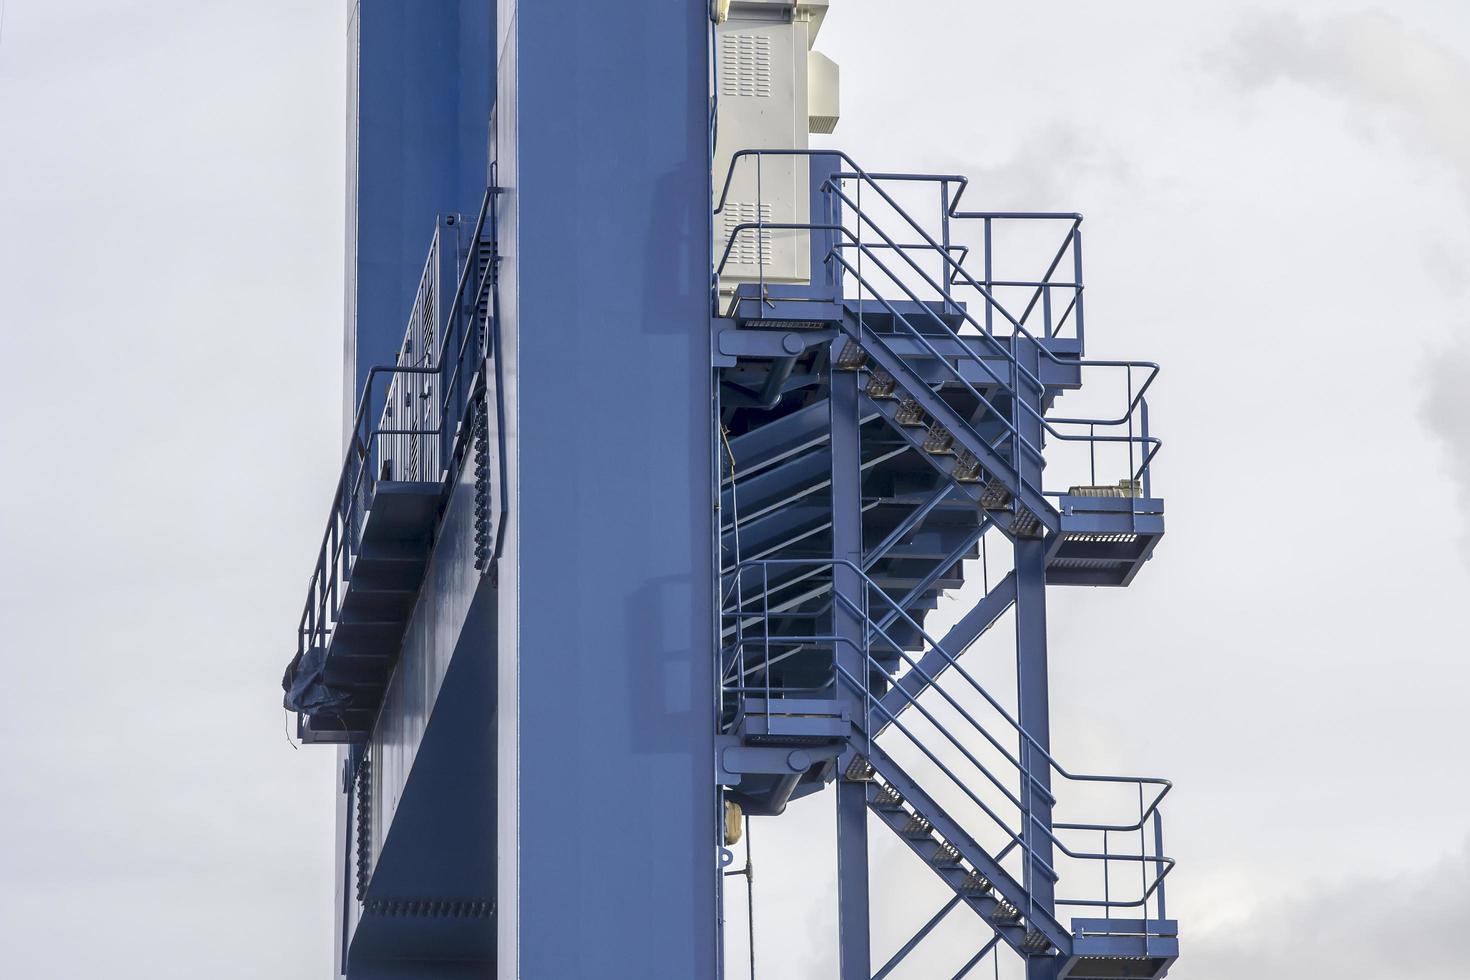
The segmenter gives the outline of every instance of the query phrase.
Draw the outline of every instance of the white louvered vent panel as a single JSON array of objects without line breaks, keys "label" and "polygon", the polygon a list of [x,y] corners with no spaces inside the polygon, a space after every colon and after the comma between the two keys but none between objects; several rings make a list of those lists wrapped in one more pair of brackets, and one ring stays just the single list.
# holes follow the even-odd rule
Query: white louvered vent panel
[{"label": "white louvered vent panel", "polygon": [[[773,256],[772,230],[768,229],[746,228],[737,236],[729,258],[729,263],[756,266],[761,264],[762,256],[768,264]],[[723,240],[728,243],[738,226],[759,221],[772,222],[773,218],[772,205],[764,203],[759,206],[759,217],[755,203],[727,202],[722,213],[724,219]]]},{"label": "white louvered vent panel", "polygon": [[721,55],[722,96],[768,98],[772,97],[771,70],[771,38],[765,35],[729,33],[722,36]]}]

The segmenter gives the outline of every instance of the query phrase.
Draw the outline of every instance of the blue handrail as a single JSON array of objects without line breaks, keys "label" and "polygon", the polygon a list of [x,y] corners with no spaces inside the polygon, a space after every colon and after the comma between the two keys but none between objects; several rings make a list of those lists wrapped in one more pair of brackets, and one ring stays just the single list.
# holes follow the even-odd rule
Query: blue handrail
[{"label": "blue handrail", "polygon": [[[1116,368],[1128,373],[1129,404],[1117,418],[1046,418],[1043,412],[1022,399],[1016,399],[1017,409],[1035,418],[1044,431],[1061,441],[1128,444],[1130,479],[1149,481],[1149,465],[1163,444],[1144,427],[1140,435],[1133,434],[1135,412],[1145,411],[1145,397],[1160,369],[1153,362],[1058,357],[1025,328],[1025,320],[1036,301],[1035,295],[1020,319],[1010,314],[963,266],[949,255],[947,223],[951,217],[1050,219],[1067,219],[1074,223],[1043,279],[1035,284],[1039,293],[1051,285],[1048,281],[1071,243],[1080,247],[1079,214],[1044,212],[961,212],[957,206],[969,181],[956,175],[869,174],[841,151],[785,150],[743,150],[734,154],[715,214],[724,210],[737,163],[745,157],[756,157],[757,167],[764,156],[837,156],[853,169],[851,173],[841,172],[823,182],[822,192],[841,201],[882,239],[882,244],[865,243],[848,227],[830,222],[747,222],[734,226],[715,271],[716,280],[723,272],[738,238],[749,231],[786,230],[825,231],[833,234],[834,244],[825,259],[835,261],[858,280],[919,343],[938,356],[926,337],[876,291],[858,269],[840,255],[842,248],[854,248],[868,258],[947,334],[959,344],[960,350],[998,384],[1008,384],[938,314],[928,306],[874,253],[878,249],[897,251],[914,271],[945,300],[946,310],[960,315],[1010,368],[1011,388],[1022,378],[1037,392],[1044,390],[1041,380],[1021,363],[1013,349],[996,339],[989,325],[980,324],[916,262],[907,246],[900,246],[834,182],[850,176],[871,187],[926,241],[922,247],[941,255],[949,271],[945,278],[952,285],[958,276],[982,294],[990,308],[998,309],[1019,335],[1027,338],[1037,347],[1038,355],[1053,362],[1081,368]],[[938,242],[878,184],[880,180],[935,181],[958,184],[961,189],[945,210],[946,243]],[[1041,460],[1041,452],[1003,413],[995,412],[1007,431],[996,443],[987,443],[993,450],[1010,439],[1034,460]],[[937,360],[984,404],[995,410],[945,358]],[[1098,435],[1096,430],[1127,425],[1128,435]],[[1088,425],[1087,434],[1061,431],[1059,425]],[[1144,382],[1134,391],[1133,370],[1147,371]],[[1075,287],[1081,292],[1080,250],[1076,255]],[[1134,466],[1134,446],[1140,446],[1140,458]]]},{"label": "blue handrail", "polygon": [[[817,644],[833,647],[833,677],[865,697],[868,712],[874,708],[911,741],[960,791],[983,811],[1010,840],[1002,855],[1017,848],[1043,873],[1058,881],[1057,870],[1035,852],[1023,833],[1014,829],[923,743],[864,683],[836,663],[835,649],[839,643],[857,647],[871,667],[886,669],[871,652],[870,641],[874,636],[899,653],[904,661],[1013,768],[1031,795],[1053,805],[1057,798],[1037,775],[913,658],[867,611],[867,597],[874,592],[999,715],[1028,751],[1024,755],[1041,759],[1048,768],[1066,781],[1135,786],[1140,791],[1139,818],[1133,823],[1057,822],[1048,829],[1013,791],[910,692],[903,690],[904,703],[913,707],[1025,816],[1026,825],[1050,840],[1060,853],[1074,860],[1102,862],[1104,870],[1114,862],[1138,863],[1145,873],[1138,899],[1115,899],[1105,870],[1103,898],[1058,898],[1057,905],[1110,908],[1141,908],[1158,892],[1162,918],[1162,884],[1176,862],[1162,853],[1162,821],[1158,808],[1173,786],[1167,779],[1072,772],[1060,764],[962,665],[853,561],[820,557],[816,559],[757,559],[741,563],[737,575],[756,570],[768,586],[760,592],[768,604],[772,568],[824,569],[849,568],[862,584],[865,598],[861,604],[842,594],[834,597],[865,624],[861,644],[848,637],[822,634],[772,634],[769,621],[779,613],[727,609],[723,615],[763,622],[765,627],[753,641],[764,646],[768,658],[772,645]],[[1157,843],[1151,854],[1145,840],[1137,854],[1113,852],[1109,846],[1109,834],[1142,832],[1152,822]],[[1056,834],[1067,831],[1100,832],[1104,839],[1101,853],[1073,847]],[[780,688],[772,688],[768,660],[764,670],[766,695],[786,693]],[[742,651],[739,690],[746,691]],[[1157,788],[1152,800],[1143,798],[1146,785]],[[1153,881],[1147,879],[1147,865],[1155,866]],[[871,720],[863,726],[871,739]]]},{"label": "blue handrail", "polygon": [[[435,324],[441,331],[430,357],[428,349],[418,353],[419,362],[369,367],[356,408],[346,455],[333,495],[333,502],[308,587],[308,595],[298,628],[298,655],[330,641],[357,549],[359,534],[380,476],[376,471],[383,439],[402,440],[419,459],[436,464],[432,473],[426,468],[406,474],[449,485],[457,476],[473,436],[470,419],[480,400],[488,394],[485,360],[493,354],[497,376],[500,370],[499,326],[492,314],[484,336],[477,322],[481,306],[494,303],[494,200],[499,190],[492,186],[485,195],[470,240],[472,250],[459,273],[450,304],[435,311]],[[376,423],[368,422],[380,379],[389,379],[390,394],[400,378],[431,377],[439,378],[438,409],[420,425],[396,426],[391,395]],[[426,274],[448,244],[436,233],[426,265]],[[406,338],[414,337],[415,319],[422,316],[423,291],[412,312]],[[504,406],[496,379],[497,418],[503,418]],[[490,252],[483,273],[480,267],[486,249]]]}]

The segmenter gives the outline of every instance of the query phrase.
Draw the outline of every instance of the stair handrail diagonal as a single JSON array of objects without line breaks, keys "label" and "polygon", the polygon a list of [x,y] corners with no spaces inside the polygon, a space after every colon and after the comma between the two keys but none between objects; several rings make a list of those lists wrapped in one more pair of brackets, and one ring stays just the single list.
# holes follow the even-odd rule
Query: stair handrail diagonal
[{"label": "stair handrail diagonal", "polygon": [[[969,184],[969,178],[962,175],[922,174],[892,174],[868,172],[844,151],[832,149],[748,148],[733,153],[719,200],[711,213],[723,214],[737,166],[742,159],[755,158],[758,162],[765,157],[835,157],[848,165],[852,171],[833,173],[824,184],[824,189],[831,187],[833,179],[856,178],[872,189],[893,211],[905,219],[924,240],[925,247],[940,254],[951,268],[965,274],[966,278],[1015,330],[1041,348],[1043,356],[1058,364],[1078,362],[1074,359],[1063,360],[1040,344],[1032,333],[989,292],[971,277],[961,264],[949,256],[949,249],[935,240],[927,230],[881,186],[881,179],[957,183],[959,190],[945,211],[946,217],[959,219],[997,217],[1038,218],[1068,218],[1079,224],[1083,216],[1075,212],[959,212],[958,206]],[[757,221],[750,226],[773,230],[781,228],[781,224]],[[885,239],[890,248],[904,250],[889,239]],[[1041,381],[1031,374],[1032,384],[1039,386]],[[832,230],[831,226],[810,226],[822,230]]]},{"label": "stair handrail diagonal", "polygon": [[[1156,816],[1157,800],[1144,817],[1134,824],[1113,825],[1105,824],[1055,823],[1049,828],[1007,793],[1008,798],[1026,815],[1027,821],[1051,841],[1054,846],[1066,856],[1078,860],[1133,863],[1162,865],[1163,869],[1153,886],[1146,886],[1140,898],[1134,902],[1079,900],[1058,900],[1058,904],[1093,905],[1112,907],[1140,906],[1146,903],[1173,865],[1174,861],[1161,855],[1100,853],[1074,850],[1055,834],[1057,830],[1083,830],[1124,833],[1143,830],[1149,816]],[[1057,801],[1050,789],[1040,783],[1035,775],[995,742],[993,736],[941,686],[931,678],[929,688],[938,691],[948,704],[999,750],[1031,784],[1032,791],[1042,795],[1049,805]],[[918,695],[904,691],[903,698],[907,705],[916,709],[953,744],[959,744],[952,734],[918,700]],[[889,722],[918,745],[919,741],[898,719],[896,714],[870,692],[867,697],[887,717]],[[1102,781],[1129,784],[1141,784],[1150,780],[1138,777],[1108,777],[1080,774],[1067,777],[1075,781]],[[968,789],[959,778],[931,756],[944,773],[970,796]],[[961,748],[967,759],[989,779],[994,782],[993,774]],[[1038,862],[1050,873],[1055,873],[1050,864],[1037,858]],[[1028,855],[1032,850],[1013,837],[1013,843],[1022,845]],[[914,668],[919,666],[905,654],[900,653]],[[1060,766],[1052,767],[1065,775]],[[838,596],[850,606],[851,601]],[[888,642],[894,642],[879,631]],[[870,663],[877,663],[869,656]]]},{"label": "stair handrail diagonal", "polygon": [[[1104,442],[1137,444],[1150,447],[1131,476],[1136,479],[1147,467],[1162,446],[1161,440],[1144,432],[1138,435],[1097,435],[1094,430],[1085,434],[1061,431],[1056,425],[1080,425],[1109,428],[1133,425],[1133,412],[1145,404],[1144,397],[1161,370],[1155,362],[1093,359],[1077,359],[1068,365],[1079,367],[1123,368],[1129,373],[1130,402],[1125,412],[1116,418],[1092,419],[1066,417],[1048,418],[1042,410],[1031,405],[1026,399],[1017,398],[1013,401],[1038,422],[1043,432],[1060,441],[1097,443]],[[1043,459],[1042,450],[1022,434],[1015,423],[996,410],[914,325],[863,276],[859,268],[847,260],[834,248],[832,256],[899,323],[964,387],[1001,420],[1010,439],[1014,440],[1036,461]],[[995,382],[1013,391],[1013,383],[999,376],[986,361],[903,281],[897,278],[873,252],[872,246],[855,242],[856,247],[886,274],[919,310],[928,315],[960,347],[958,357],[966,358],[981,368]],[[965,311],[958,309],[958,314],[980,330],[978,336],[999,343]],[[1131,373],[1134,369],[1149,371],[1137,392],[1132,392]],[[863,333],[875,341],[881,336],[862,322]],[[1014,365],[1018,360],[1002,346],[1003,358]],[[1021,373],[1034,377],[1022,367]]]},{"label": "stair handrail diagonal", "polygon": [[[1075,773],[1065,767],[1018,722],[1015,717],[911,616],[905,612],[900,617],[932,648],[940,651],[950,668],[958,672],[969,685],[1009,726],[1036,757],[1063,779],[1074,782],[1100,783],[1158,787],[1158,792],[1151,801],[1141,801],[1139,821],[1129,824],[1059,824],[1049,829],[1027,811],[1026,816],[1063,854],[1077,860],[1109,862],[1118,860],[1155,866],[1154,880],[1146,883],[1139,900],[1058,900],[1058,904],[1116,907],[1137,907],[1147,903],[1173,868],[1176,862],[1162,853],[1133,855],[1076,850],[1055,835],[1055,829],[1089,830],[1107,832],[1142,832],[1150,819],[1156,820],[1159,807],[1172,788],[1172,782],[1161,778]],[[769,567],[798,565],[843,566],[850,569],[867,590],[892,606],[893,602],[855,562],[845,559],[765,559],[747,564]],[[1033,791],[1055,798],[1029,767],[1022,766],[1008,750],[1001,751]],[[966,721],[993,745],[993,734],[939,685],[933,684]],[[892,712],[862,684],[855,689],[866,692],[866,703],[874,704],[901,731],[905,730]],[[876,625],[860,606],[846,596],[835,597],[870,627]],[[963,792],[972,793],[961,779],[930,757]],[[834,669],[846,684],[857,685],[858,681],[834,663]],[[868,743],[872,745],[872,725],[863,724]],[[927,754],[927,749],[909,732],[904,733]],[[868,662],[878,666],[870,651],[863,650]],[[990,816],[1010,833],[1009,827],[991,812]],[[894,642],[883,630],[877,633],[890,643]],[[1050,869],[1050,864],[1037,859],[1037,863]],[[902,653],[913,667],[916,663]]]},{"label": "stair handrail diagonal", "polygon": [[[940,286],[915,260],[907,248],[901,247],[865,212],[834,183],[846,177],[857,178],[872,189],[925,240],[925,247],[941,256],[947,268],[954,270],[945,277],[951,281],[956,274],[963,276],[966,284],[977,290],[993,308],[997,309],[1017,333],[1030,341],[1041,357],[1059,365],[1127,369],[1130,374],[1134,369],[1148,370],[1148,376],[1131,398],[1124,412],[1115,419],[1046,418],[1041,410],[1020,400],[1025,411],[1037,419],[1045,431],[1060,440],[1085,441],[1137,442],[1152,447],[1132,477],[1145,469],[1162,444],[1156,438],[1127,436],[1109,437],[1063,433],[1055,425],[1119,426],[1130,423],[1159,371],[1158,365],[1151,362],[1059,357],[1040,341],[958,262],[885,190],[874,176],[863,169],[846,153],[834,150],[746,149],[733,154],[719,201],[713,213],[720,214],[726,205],[736,166],[741,159],[754,156],[758,163],[764,156],[836,157],[853,169],[851,173],[838,172],[825,180],[822,189],[847,203],[859,218],[882,237],[886,247],[898,251],[927,284],[947,300],[946,304],[977,329],[979,335],[1037,392],[1045,390],[1041,380],[1022,363],[1013,351],[996,339],[991,331],[958,306],[947,288]],[[786,223],[758,221],[735,225],[716,269],[716,277],[722,272],[737,238],[747,230],[789,230],[828,231],[846,239],[879,265],[880,269],[917,302],[917,298],[873,253],[872,247],[866,245],[845,226],[829,222]],[[892,178],[956,182],[961,189],[946,211],[947,217],[988,217],[1010,214],[1002,212],[959,212],[957,206],[969,181],[961,175],[883,175]],[[1080,223],[1081,214],[1064,214],[1016,212],[1017,217],[1070,217]],[[935,312],[921,304],[941,328],[955,338],[959,337]],[[971,359],[988,371],[988,366],[961,341],[962,348]],[[833,254],[844,247],[840,242],[834,242]],[[853,267],[838,255],[838,259],[848,270]],[[911,325],[906,323],[906,327],[917,336]]]},{"label": "stair handrail diagonal", "polygon": [[881,747],[871,744],[866,757],[876,771],[902,795],[907,802],[933,824],[943,840],[956,848],[964,858],[990,881],[993,888],[1018,909],[1027,909],[1030,924],[1037,927],[1057,949],[1069,954],[1071,947],[1071,935],[1049,910],[1042,909],[1031,901],[1029,892],[935,800]]},{"label": "stair handrail diagonal", "polygon": [[[459,273],[451,301],[443,307],[444,315],[435,321],[441,333],[432,360],[425,359],[415,364],[373,365],[367,369],[354,413],[347,453],[332,495],[333,502],[308,587],[308,595],[298,627],[298,658],[314,645],[325,645],[335,628],[344,586],[356,553],[358,525],[367,510],[364,497],[378,480],[371,467],[374,441],[384,436],[441,438],[448,433],[449,415],[456,402],[450,393],[478,391],[484,367],[483,358],[475,358],[467,380],[460,382],[472,334],[460,313],[466,290],[478,272],[478,251],[486,244],[487,224],[493,237],[492,208],[499,189],[492,184],[486,191],[470,240],[473,253]],[[388,415],[382,413],[375,424],[369,422],[378,379],[405,376],[443,375],[451,363],[455,370],[445,383],[434,427],[397,427],[387,424]],[[494,278],[493,260],[482,276],[481,289]],[[441,463],[456,458],[456,452],[441,452]],[[451,345],[458,335],[459,345],[451,359]],[[464,409],[468,410],[474,398],[466,397]],[[443,247],[436,232],[434,248]]]},{"label": "stair handrail diagonal", "polygon": [[[904,618],[919,631],[930,645],[941,652],[951,667],[960,673],[977,693],[993,707],[1048,764],[1053,771],[1070,781],[1137,785],[1142,795],[1145,784],[1162,786],[1157,796],[1145,807],[1140,798],[1140,819],[1132,824],[1057,823],[1049,828],[1024,806],[1020,808],[1028,821],[1065,855],[1076,860],[1108,862],[1119,861],[1156,866],[1154,882],[1146,882],[1139,899],[1131,901],[1076,899],[1058,899],[1058,904],[1106,907],[1140,907],[1147,904],[1174,866],[1175,861],[1160,852],[1151,856],[1142,850],[1138,855],[1075,850],[1056,834],[1056,830],[1080,830],[1123,833],[1142,832],[1151,817],[1158,829],[1158,808],[1173,784],[1160,778],[1073,773],[1061,766],[962,666],[904,613]],[[931,676],[926,688],[938,691],[948,704],[1008,760],[1028,782],[1032,790],[1054,804],[1055,797],[1030,769],[998,745],[987,729],[964,708]],[[890,723],[928,754],[922,745],[881,700],[868,692],[867,698],[887,717]],[[918,702],[918,693],[911,693],[904,689],[903,701],[919,710],[929,722],[951,741],[955,741],[946,728]],[[961,779],[931,756],[931,760],[967,795],[971,795]],[[914,669],[924,669],[900,649],[900,656]],[[859,607],[840,594],[837,598],[856,613]],[[989,771],[965,753],[967,758],[989,778]],[[877,633],[890,644],[895,643],[882,629]],[[1051,864],[1039,862],[1052,874]],[[868,662],[877,665],[870,653]],[[869,587],[882,591],[869,581]]]},{"label": "stair handrail diagonal", "polygon": [[[913,661],[900,651],[900,655],[910,667],[910,671],[901,676],[895,676],[889,689],[880,699],[886,708],[891,701],[895,704],[894,711],[901,710],[897,702],[907,702],[911,694],[915,699],[931,688],[942,690],[938,685],[939,675],[993,626],[1004,613],[1013,607],[1016,599],[1015,572],[1006,573],[961,619],[961,623],[992,600],[994,607],[966,641],[959,654],[951,657],[943,644],[936,645],[942,665],[939,670],[932,673],[925,665],[928,655]],[[915,690],[912,680],[916,677],[921,683]],[[947,642],[954,632],[953,628],[945,638]]]},{"label": "stair handrail diagonal", "polygon": [[[1024,327],[1024,319],[1017,320],[1006,312],[994,297],[938,244],[928,238],[928,247],[944,257],[955,271],[964,275],[966,284],[977,290],[990,303],[1002,312],[1017,331],[1037,348],[1039,355],[1057,365],[1107,368],[1111,367],[1148,369],[1150,374],[1138,392],[1132,396],[1125,412],[1116,418],[1095,420],[1055,419],[1048,420],[1038,411],[1032,411],[1041,421],[1117,425],[1124,424],[1138,406],[1160,369],[1154,362],[1088,358],[1060,358]],[[829,180],[823,188],[851,207],[858,219],[879,235],[887,249],[897,252],[915,273],[953,306],[952,311],[977,329],[979,339],[988,343],[997,355],[1007,361],[1037,394],[1045,390],[1045,385],[1038,376],[1022,363],[1013,351],[955,301],[948,290],[935,281],[910,253],[911,248],[897,244],[868,213]],[[860,234],[845,236],[852,240],[845,246],[837,243],[836,248],[859,247],[876,262],[872,244],[863,242]],[[924,306],[936,323],[954,339],[960,340],[960,336],[934,311]],[[897,284],[904,285],[886,266],[879,264],[882,271]],[[917,228],[917,222],[904,209],[897,209],[899,214]],[[980,360],[965,346],[971,359]],[[917,300],[910,290],[910,298]]]},{"label": "stair handrail diagonal", "polygon": [[[979,543],[994,524],[994,518],[986,513],[975,526],[948,555],[939,560],[926,575],[900,599],[893,600],[895,609],[889,612],[879,624],[879,628],[886,628],[898,617],[897,609],[904,609],[930,589],[946,571],[962,560],[972,547]],[[865,567],[870,567],[865,561]]]},{"label": "stair handrail diagonal", "polygon": [[[1147,807],[1143,818],[1138,823],[1123,825],[1090,825],[1085,829],[1108,830],[1121,832],[1138,830],[1172,788],[1172,782],[1161,777],[1142,777],[1099,774],[1073,773],[1056,760],[1010,713],[1004,706],[959,663],[959,658],[946,651],[906,612],[900,612],[901,617],[931,648],[939,650],[950,667],[967,681],[972,689],[984,699],[1052,770],[1069,781],[1153,785],[1161,787],[1158,796]],[[889,604],[894,604],[873,580],[859,571],[865,585]],[[860,608],[848,598],[839,594],[835,597],[856,614]],[[962,711],[974,727],[984,729],[982,725],[951,700],[951,705]],[[843,559],[820,559],[822,563],[840,564],[853,567],[854,563]],[[891,643],[895,641],[873,623],[876,634]],[[906,654],[901,654],[913,667],[918,665]]]},{"label": "stair handrail diagonal", "polygon": [[[1008,482],[1007,489],[1050,529],[1055,530],[1060,522],[1058,512],[1045,497],[1042,488],[1031,485],[1023,477],[1018,463],[1002,456],[996,445],[981,436],[963,416],[937,396],[898,353],[860,319],[855,326],[844,317],[840,328],[874,358],[904,391],[950,431],[965,449],[974,455],[992,476]],[[962,378],[960,383],[994,411],[989,401]],[[898,315],[886,300],[879,299]]]},{"label": "stair handrail diagonal", "polygon": [[[1145,404],[1144,397],[1160,370],[1154,362],[1086,359],[1081,358],[1057,362],[1072,367],[1123,368],[1130,372],[1135,369],[1149,371],[1148,377],[1132,396],[1127,410],[1116,419],[1046,418],[1045,413],[1020,397],[1014,400],[1029,415],[1037,420],[1042,430],[1059,441],[1095,443],[1123,443],[1143,446],[1138,467],[1131,467],[1130,478],[1136,479],[1145,473],[1162,446],[1162,440],[1147,433],[1132,435],[1133,412]],[[896,284],[900,290],[958,343],[961,355],[976,364],[998,384],[1013,390],[1013,384],[1000,376],[905,283],[896,277],[875,253],[873,247],[858,240],[851,230],[841,225],[811,222],[747,222],[734,226],[717,271],[722,271],[740,234],[755,230],[828,231],[845,238]],[[943,365],[956,381],[996,415],[1007,434],[991,447],[1011,439],[1034,460],[1043,460],[1042,450],[1021,433],[1015,422],[994,407],[904,316],[862,276],[859,269],[840,254],[840,246],[835,246],[826,258],[840,265],[873,294],[873,300],[879,304]],[[1002,359],[1016,366],[1018,359],[963,311],[958,312],[979,329],[978,337],[996,345]],[[856,340],[861,345],[879,341],[879,335],[863,322]],[[1097,435],[1094,429],[1130,425],[1129,435]],[[1088,434],[1062,431],[1056,425],[1089,425]],[[1036,378],[1022,366],[1017,369],[1029,378]],[[904,386],[910,395],[915,395],[912,384]],[[1042,488],[1035,488],[1038,495],[1049,494]],[[894,358],[901,356],[889,349]]]}]

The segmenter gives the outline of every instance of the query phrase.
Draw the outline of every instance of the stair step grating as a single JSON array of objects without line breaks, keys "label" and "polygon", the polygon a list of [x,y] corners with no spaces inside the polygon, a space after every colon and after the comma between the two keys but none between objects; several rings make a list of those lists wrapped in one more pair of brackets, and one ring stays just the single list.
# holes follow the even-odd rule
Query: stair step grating
[{"label": "stair step grating", "polygon": [[924,410],[918,401],[909,396],[905,396],[900,401],[894,416],[895,422],[900,425],[914,427],[920,427],[926,424]]},{"label": "stair step grating", "polygon": [[1006,899],[999,899],[995,907],[990,914],[991,921],[995,923],[1014,923],[1020,920],[1020,911]]},{"label": "stair step grating", "polygon": [[981,471],[978,458],[965,450],[960,450],[956,455],[956,459],[951,474],[956,481],[966,483],[979,483],[981,478]]},{"label": "stair step grating", "polygon": [[887,785],[882,785],[874,800],[874,806],[882,810],[896,810],[901,808],[905,802],[901,794],[892,787]]},{"label": "stair step grating", "polygon": [[1006,506],[1011,501],[1011,493],[999,480],[992,477],[986,484],[981,499],[981,506],[987,510],[997,510]]},{"label": "stair step grating", "polygon": [[895,398],[896,380],[892,375],[884,371],[879,370],[871,373],[864,390],[869,397],[876,399],[890,400]]},{"label": "stair step grating", "polygon": [[872,782],[875,772],[870,762],[860,755],[854,755],[844,773],[844,779],[848,782]]},{"label": "stair step grating", "polygon": [[835,370],[851,372],[861,370],[868,360],[868,356],[861,346],[849,339],[845,342],[835,365]]},{"label": "stair step grating", "polygon": [[960,890],[967,895],[982,895],[989,894],[992,889],[992,884],[984,875],[972,869],[968,873],[960,886]]},{"label": "stair step grating", "polygon": [[936,422],[930,425],[928,432],[922,447],[924,451],[933,454],[951,454],[954,443],[954,434]]},{"label": "stair step grating", "polygon": [[926,837],[931,835],[933,831],[933,824],[919,812],[915,811],[910,813],[901,831],[905,836],[916,837]]}]

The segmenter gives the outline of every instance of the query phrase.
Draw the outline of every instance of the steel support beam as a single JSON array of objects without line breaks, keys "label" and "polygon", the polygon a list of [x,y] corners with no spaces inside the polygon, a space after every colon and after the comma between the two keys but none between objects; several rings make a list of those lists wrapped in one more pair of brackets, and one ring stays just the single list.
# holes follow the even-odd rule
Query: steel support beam
[{"label": "steel support beam", "polygon": [[[1023,766],[1021,797],[1024,806],[1022,838],[1029,854],[1025,859],[1023,883],[1031,906],[1021,910],[1029,923],[1035,911],[1055,915],[1055,885],[1045,868],[1053,866],[1051,785],[1048,663],[1046,608],[1046,554],[1049,546],[1045,540],[1017,537],[1014,541],[1015,610],[1018,699],[1018,721],[1030,740],[1023,739],[1020,756]],[[1014,386],[1015,414],[1012,420],[1024,439],[1036,446],[1043,444],[1040,421],[1041,395],[1022,381]],[[1039,493],[1042,485],[1041,462],[1013,447],[1022,481]],[[1055,956],[1031,956],[1027,962],[1027,980],[1054,980],[1057,968]],[[1015,339],[1017,362],[1034,372],[1040,359],[1036,344],[1020,337]]]},{"label": "steel support beam", "polygon": [[[501,979],[711,977],[719,975],[718,790],[715,776],[718,528],[710,492],[716,485],[708,320],[709,316],[708,7],[677,3],[608,5],[501,0],[495,158],[502,188],[500,306],[505,362],[510,515],[499,573],[497,715],[497,838],[496,975]],[[598,431],[598,420],[616,420],[618,437]],[[658,378],[657,385],[618,383],[619,378]]]},{"label": "steel support beam", "polygon": [[[846,673],[867,683],[867,659],[863,644],[867,623],[853,610],[865,608],[864,586],[857,570],[843,561],[862,566],[861,489],[858,412],[858,374],[851,372],[834,372],[832,382],[832,486],[834,565],[834,594],[848,598],[852,604],[834,602],[834,635],[843,638],[835,647],[836,662]],[[870,980],[870,956],[866,784],[837,779],[838,883],[841,980]],[[855,717],[862,717],[867,695],[838,683],[839,693]],[[844,756],[839,765],[845,769],[849,758]]]},{"label": "steel support beam", "polygon": [[[833,635],[841,638],[833,650],[837,668],[866,685],[869,672],[865,641],[867,626],[865,618],[856,611],[867,609],[866,590],[859,570],[863,566],[861,412],[858,373],[833,371],[831,375],[830,407],[833,568]],[[840,980],[871,980],[871,967],[867,816],[867,784],[838,778],[836,803],[838,858]],[[812,286],[834,300],[841,298],[840,267],[825,260],[833,245],[831,232],[812,233]],[[831,198],[820,191],[828,176],[838,171],[838,159],[819,155],[811,160],[812,214],[821,214]],[[867,693],[837,681],[837,696],[846,702],[850,718],[866,717]],[[845,771],[853,753],[851,747],[839,762],[839,771]],[[837,340],[830,363],[835,364],[842,340]],[[823,222],[836,225],[835,215],[826,215]]]},{"label": "steel support beam", "polygon": [[903,960],[914,949],[925,939],[962,900],[962,896],[956,893],[938,912],[907,941],[873,977],[872,980],[884,980]]},{"label": "steel support beam", "polygon": [[1015,574],[1011,573],[1005,577],[933,647],[926,651],[880,700],[883,709],[874,720],[880,731],[887,728],[889,715],[896,716],[925,691],[989,629],[1016,600]]}]

